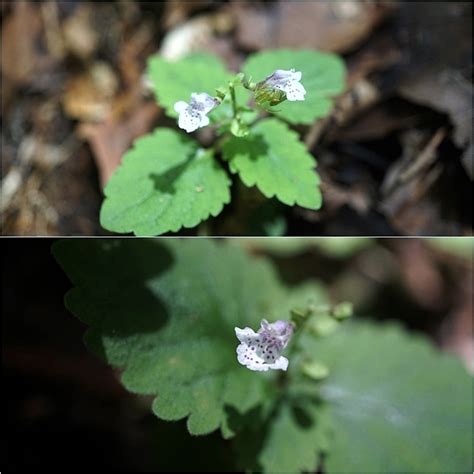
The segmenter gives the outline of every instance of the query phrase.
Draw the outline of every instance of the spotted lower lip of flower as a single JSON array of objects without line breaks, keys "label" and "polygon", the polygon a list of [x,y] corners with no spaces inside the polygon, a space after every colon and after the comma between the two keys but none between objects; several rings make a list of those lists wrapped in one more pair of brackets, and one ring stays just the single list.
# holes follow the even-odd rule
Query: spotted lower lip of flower
[{"label": "spotted lower lip of flower", "polygon": [[280,320],[270,324],[264,318],[261,323],[261,327],[257,333],[248,327],[242,329],[235,327],[235,333],[240,342],[236,350],[238,362],[253,371],[268,371],[269,369],[282,370],[286,371],[288,367],[289,362],[287,358],[281,355],[281,353],[288,343],[293,333],[294,328],[291,322]]},{"label": "spotted lower lip of flower", "polygon": [[220,100],[205,93],[192,93],[190,102],[189,104],[184,101],[179,101],[174,104],[174,109],[179,115],[178,122],[178,126],[183,129],[188,133],[192,132],[199,128],[209,125],[209,119],[207,116],[208,113],[220,104]]},{"label": "spotted lower lip of flower", "polygon": [[256,97],[257,101],[262,100],[267,100],[271,105],[275,105],[286,99],[290,101],[300,101],[305,100],[306,91],[304,87],[300,82],[302,77],[302,73],[293,69],[289,70],[277,70],[275,71],[263,81],[257,84],[256,89]]}]

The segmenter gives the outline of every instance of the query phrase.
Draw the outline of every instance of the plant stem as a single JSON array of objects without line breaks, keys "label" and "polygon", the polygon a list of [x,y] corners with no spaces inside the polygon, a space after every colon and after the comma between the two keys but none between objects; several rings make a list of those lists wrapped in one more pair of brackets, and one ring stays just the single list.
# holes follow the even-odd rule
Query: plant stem
[{"label": "plant stem", "polygon": [[[307,321],[306,321],[297,329],[296,329],[286,356],[290,360],[291,360],[298,346],[299,341],[302,334],[306,325]],[[282,371],[279,375],[277,379],[277,383],[280,390],[284,390],[288,383],[290,378],[288,372],[284,372]]]},{"label": "plant stem", "polygon": [[330,312],[332,308],[332,306],[328,304],[315,307],[316,306],[309,306],[307,310],[308,312],[304,318],[303,321],[299,327],[295,332],[288,353],[288,357],[292,356],[297,348],[299,341],[307,326],[309,322],[313,317]]},{"label": "plant stem", "polygon": [[290,358],[294,353],[297,348],[300,339],[302,335],[307,324],[307,320],[312,316],[309,316],[301,325],[295,332],[288,351],[288,358]]},{"label": "plant stem", "polygon": [[237,118],[238,112],[237,106],[235,93],[235,89],[234,84],[230,83],[229,84],[229,89],[231,98],[233,114],[234,118]]}]

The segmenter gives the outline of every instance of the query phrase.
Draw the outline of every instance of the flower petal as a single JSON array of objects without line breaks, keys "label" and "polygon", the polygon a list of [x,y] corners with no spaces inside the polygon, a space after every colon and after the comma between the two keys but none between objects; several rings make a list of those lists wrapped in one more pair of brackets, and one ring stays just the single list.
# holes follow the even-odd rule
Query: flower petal
[{"label": "flower petal", "polygon": [[219,104],[218,100],[206,93],[191,93],[191,105],[204,114],[208,113]]},{"label": "flower petal", "polygon": [[271,326],[270,324],[266,319],[262,319],[261,324],[261,331],[266,331],[270,330]]},{"label": "flower petal", "polygon": [[278,82],[285,81],[292,79],[294,75],[294,69],[290,69],[292,70],[277,70],[269,76],[268,76],[267,80],[269,79],[274,82]]},{"label": "flower petal", "polygon": [[284,334],[289,331],[292,327],[292,324],[287,321],[282,320],[278,320],[273,323],[269,324],[269,328],[275,331],[279,334]]},{"label": "flower petal", "polygon": [[277,370],[282,370],[286,371],[288,367],[289,362],[287,358],[283,356],[280,356],[275,362],[269,366],[269,368]]},{"label": "flower petal", "polygon": [[292,101],[300,101],[305,100],[306,91],[304,87],[301,83],[295,81],[291,81],[284,85],[286,86],[283,89],[286,94],[287,100]]},{"label": "flower petal", "polygon": [[259,349],[260,335],[254,333],[253,335],[249,333],[253,331],[247,327],[246,330],[240,330],[241,331],[238,335],[239,339],[243,342],[236,348],[238,362],[252,370],[269,370],[264,368],[266,362],[258,355],[257,350]]},{"label": "flower petal", "polygon": [[302,72],[300,71],[296,71],[296,73],[293,69],[292,80],[300,82],[299,81],[301,80],[302,76]]},{"label": "flower petal", "polygon": [[207,117],[207,115],[202,114],[204,115],[201,115],[201,120],[199,126],[200,128],[209,125],[210,121],[209,117]]},{"label": "flower petal", "polygon": [[237,327],[235,327],[235,332],[237,337],[241,342],[246,343],[252,339],[258,337],[258,334],[250,328],[248,327],[241,329]]},{"label": "flower petal", "polygon": [[188,107],[187,109],[180,113],[178,121],[178,126],[182,129],[189,133],[194,131],[200,127],[201,119],[201,114],[195,111]]},{"label": "flower petal", "polygon": [[179,101],[174,104],[174,109],[177,113],[181,113],[189,106],[186,102],[182,101]]}]

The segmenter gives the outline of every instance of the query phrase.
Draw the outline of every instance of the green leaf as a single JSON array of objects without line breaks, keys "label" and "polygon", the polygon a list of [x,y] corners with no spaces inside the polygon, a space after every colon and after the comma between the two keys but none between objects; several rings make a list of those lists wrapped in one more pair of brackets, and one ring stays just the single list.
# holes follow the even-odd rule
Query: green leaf
[{"label": "green leaf", "polygon": [[[209,54],[197,53],[177,61],[170,61],[158,56],[151,57],[148,62],[148,78],[152,81],[152,86],[159,104],[165,108],[167,116],[178,117],[173,107],[178,100],[189,102],[192,92],[205,92],[212,96],[217,96],[216,89],[226,85],[233,77],[217,57]],[[208,115],[212,118],[213,112]]]},{"label": "green leaf", "polygon": [[450,254],[450,255],[472,261],[474,249],[474,238],[467,236],[463,237],[433,237],[425,239],[424,242],[434,249],[443,252]]},{"label": "green leaf", "polygon": [[306,348],[312,351],[330,370],[330,374],[322,386],[322,394],[331,407],[333,434],[330,450],[325,461],[327,473],[354,472],[467,472],[472,470],[472,379],[465,371],[459,362],[452,357],[439,353],[423,339],[409,335],[395,326],[376,327],[370,323],[348,323],[334,335],[316,342],[310,338],[305,339]]},{"label": "green leaf", "polygon": [[370,238],[334,237],[326,238],[322,237],[317,239],[304,237],[293,237],[290,239],[268,239],[252,238],[246,239],[245,244],[271,254],[284,257],[292,257],[316,249],[328,257],[339,259],[346,259],[355,255],[372,246],[376,246],[376,241]]},{"label": "green leaf", "polygon": [[307,92],[304,101],[286,101],[275,107],[275,114],[293,124],[311,124],[315,119],[327,116],[331,111],[333,104],[331,98],[343,92],[345,85],[345,67],[343,62],[337,55],[309,50],[291,50],[284,49],[264,51],[254,54],[249,57],[243,68],[244,74],[251,75],[254,81],[261,81],[278,69],[288,70],[293,68],[303,73],[301,81]]},{"label": "green leaf", "polygon": [[135,142],[134,147],[126,153],[120,166],[111,178],[104,191],[106,197],[103,203],[100,216],[101,225],[108,230],[121,233],[133,232],[138,235],[156,235],[171,231],[176,232],[182,227],[193,227],[210,216],[218,215],[226,203],[230,202],[230,180],[226,173],[214,159],[211,152],[199,148],[196,142],[170,129],[158,128],[152,134],[144,136]]},{"label": "green leaf", "polygon": [[[288,319],[291,293],[280,284],[268,261],[246,255],[241,248],[215,243],[211,240],[166,240],[109,239],[105,240],[66,240],[57,242],[53,248],[54,255],[75,286],[66,296],[67,307],[82,320],[91,326],[85,339],[89,348],[112,365],[123,368],[122,383],[133,393],[157,395],[153,404],[153,412],[164,420],[177,420],[185,417],[191,434],[206,434],[220,427],[224,436],[233,436],[235,427],[228,409],[232,408],[239,413],[244,413],[268,399],[276,373],[251,372],[238,363],[235,352],[238,342],[233,327],[258,327],[261,319]],[[315,294],[321,294],[321,289],[315,288]]]},{"label": "green leaf", "polygon": [[242,470],[256,472],[280,473],[315,472],[318,466],[320,455],[328,449],[328,436],[330,431],[328,411],[325,405],[314,396],[316,384],[312,382],[305,387],[311,387],[307,394],[296,391],[273,402],[272,409],[263,414],[259,412],[253,413],[244,430],[240,431],[235,440],[235,444],[239,466]]},{"label": "green leaf", "polygon": [[313,472],[317,469],[319,454],[327,445],[325,420],[323,419],[324,413],[322,405],[307,401],[293,406],[287,403],[283,404],[272,422],[266,438],[264,447],[259,455],[259,460],[265,472],[272,473],[280,472],[285,473],[306,471]]},{"label": "green leaf", "polygon": [[318,187],[319,178],[314,169],[316,165],[314,158],[307,152],[305,146],[298,139],[298,135],[292,131],[283,123],[275,119],[267,119],[259,122],[253,127],[250,135],[243,138],[232,137],[224,143],[223,150],[224,158],[229,161],[230,168],[233,173],[238,173],[244,184],[250,187],[256,185],[265,196],[269,198],[275,196],[282,202],[288,205],[298,204],[303,207],[317,209],[321,206],[322,198]]},{"label": "green leaf", "polygon": [[265,236],[278,237],[284,235],[287,230],[287,223],[284,214],[284,209],[282,205],[275,200],[266,200],[257,206],[250,212],[246,229],[246,235]]}]

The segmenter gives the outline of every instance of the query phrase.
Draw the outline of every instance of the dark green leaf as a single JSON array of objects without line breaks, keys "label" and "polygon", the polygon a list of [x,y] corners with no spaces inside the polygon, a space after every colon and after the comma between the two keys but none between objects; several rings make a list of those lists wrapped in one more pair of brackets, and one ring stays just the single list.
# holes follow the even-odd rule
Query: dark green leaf
[{"label": "dark green leaf", "polygon": [[[239,247],[220,245],[209,240],[113,240],[69,240],[56,243],[53,253],[75,285],[65,298],[68,308],[91,327],[85,338],[90,349],[111,364],[124,369],[121,382],[134,393],[157,395],[152,410],[163,420],[177,420],[185,417],[191,434],[206,434],[220,427],[224,436],[233,436],[234,429],[229,417],[228,408],[244,413],[263,402],[271,391],[275,373],[252,372],[239,364],[235,352],[238,344],[234,326],[258,328],[261,319],[288,319],[292,296],[278,281],[271,266],[264,260],[249,257]],[[315,298],[321,294],[319,287],[313,287]]]}]

